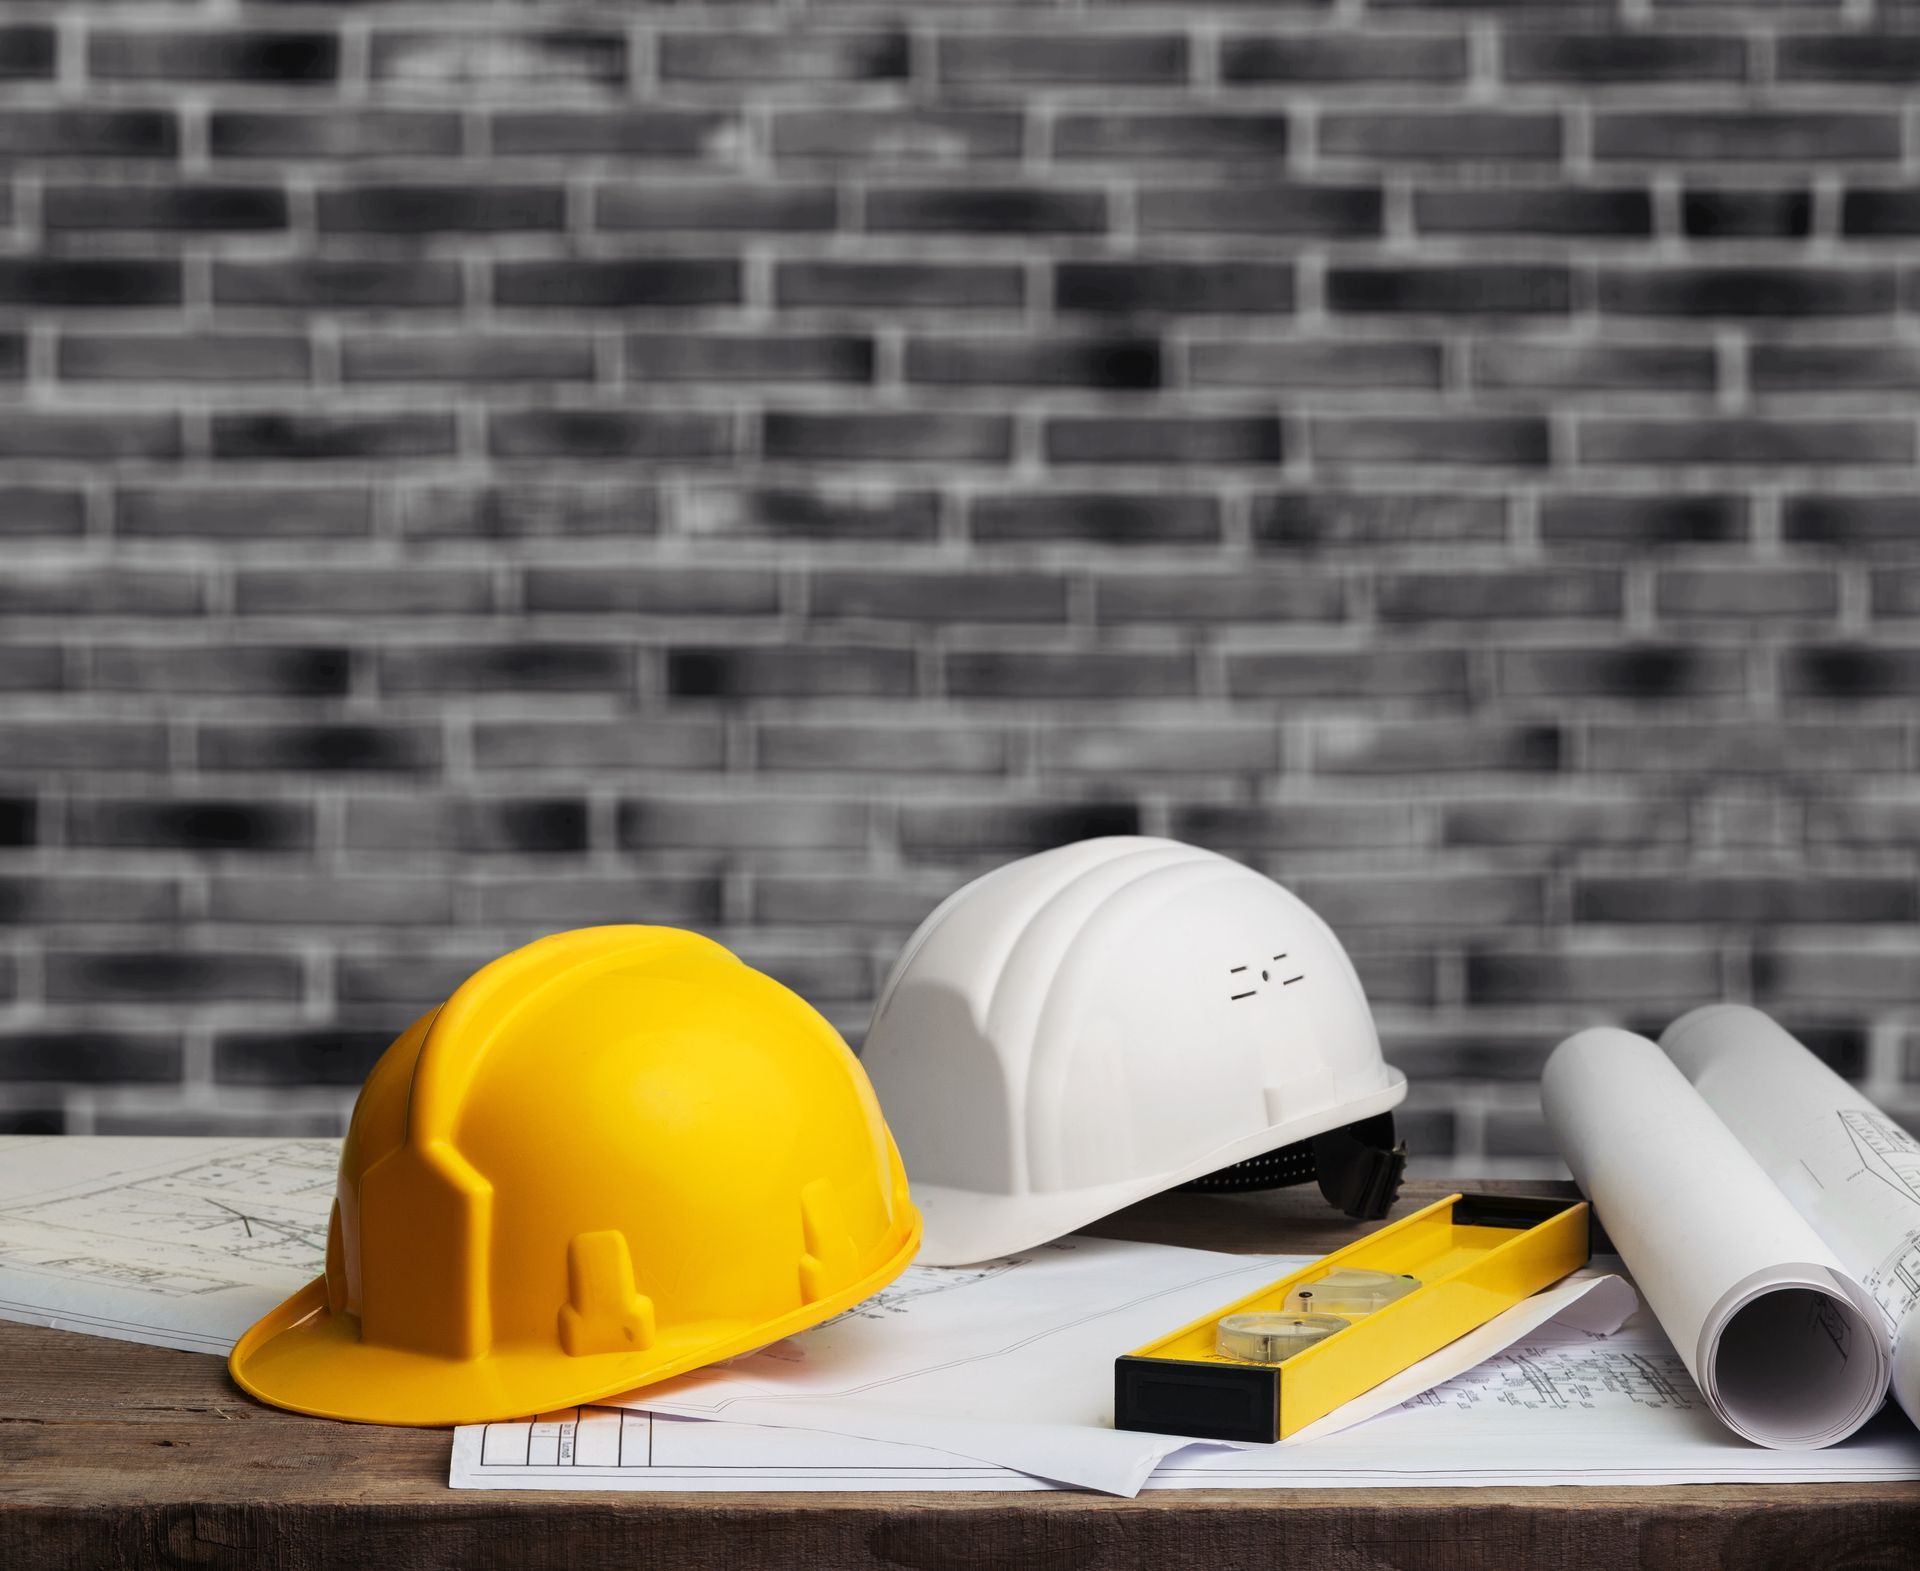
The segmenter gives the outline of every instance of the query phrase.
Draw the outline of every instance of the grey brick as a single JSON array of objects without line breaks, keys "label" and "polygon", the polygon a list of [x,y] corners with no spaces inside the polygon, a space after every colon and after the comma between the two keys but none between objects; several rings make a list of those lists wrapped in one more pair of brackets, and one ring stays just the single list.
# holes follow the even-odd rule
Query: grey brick
[{"label": "grey brick", "polygon": [[782,486],[707,486],[694,489],[684,498],[681,527],[694,536],[779,538],[783,539],[918,540],[931,539],[938,527],[938,495],[930,490],[883,485],[860,489],[828,483],[817,489]]},{"label": "grey brick", "polygon": [[1652,196],[1649,190],[1618,187],[1447,187],[1422,187],[1413,193],[1415,226],[1423,233],[1440,235],[1533,234],[1564,237],[1637,238],[1653,234]]},{"label": "grey brick", "polygon": [[1053,699],[1116,700],[1192,695],[1195,683],[1194,663],[1188,653],[1173,651],[1028,650],[996,649],[949,649],[945,656],[946,691],[952,697],[990,699],[1048,698]]},{"label": "grey brick", "polygon": [[1887,565],[1873,571],[1870,582],[1870,599],[1874,615],[1882,617],[1908,617],[1920,615],[1920,575],[1913,568]]},{"label": "grey brick", "polygon": [[563,89],[570,86],[617,87],[627,81],[627,42],[620,32],[582,29],[527,31],[463,29],[438,31],[376,31],[371,40],[369,68],[373,81],[415,88],[467,89],[497,84]]},{"label": "grey brick", "polygon": [[1011,84],[1179,85],[1187,81],[1188,43],[1181,34],[1138,34],[1083,31],[1045,34],[1022,31],[1017,34],[946,33],[938,41],[939,75],[944,82],[999,88]]},{"label": "grey brick", "polygon": [[1370,266],[1334,266],[1328,270],[1325,287],[1328,306],[1336,312],[1365,313],[1518,314],[1564,314],[1571,306],[1571,275],[1563,266],[1481,263],[1474,265]]},{"label": "grey brick", "polygon": [[1561,156],[1563,132],[1559,115],[1548,113],[1463,109],[1385,112],[1328,112],[1319,125],[1320,151],[1326,157],[1402,160],[1417,162],[1536,162],[1557,160]]},{"label": "grey brick", "polygon": [[633,687],[633,654],[624,644],[576,643],[522,638],[502,643],[454,643],[388,647],[378,651],[374,661],[381,690],[390,694],[506,691],[622,693]]},{"label": "grey brick", "polygon": [[774,282],[776,303],[783,307],[998,309],[1018,309],[1025,296],[1025,276],[1019,266],[918,261],[859,261],[809,260],[776,263]]},{"label": "grey brick", "polygon": [[214,414],[211,420],[212,453],[217,458],[245,459],[338,460],[403,459],[451,455],[457,446],[452,414],[398,412],[357,416],[348,413],[277,412]]},{"label": "grey brick", "polygon": [[1356,33],[1317,33],[1228,36],[1220,41],[1219,69],[1222,79],[1230,84],[1388,81],[1392,82],[1439,83],[1464,81],[1469,67],[1466,36],[1458,31],[1444,34],[1375,35]]},{"label": "grey brick", "polygon": [[1920,912],[1914,879],[1908,875],[1798,876],[1791,877],[1693,872],[1687,877],[1589,874],[1576,877],[1573,892],[1575,920],[1638,923],[1736,923],[1912,922]]},{"label": "grey brick", "polygon": [[1355,237],[1379,235],[1383,222],[1383,197],[1379,187],[1363,185],[1260,184],[1149,186],[1137,192],[1137,223],[1142,231],[1156,234],[1227,233]]},{"label": "grey brick", "polygon": [[310,849],[314,839],[313,808],[304,802],[258,799],[82,796],[68,800],[65,811],[66,842],[78,846],[149,849],[278,851]]},{"label": "grey brick", "polygon": [[755,726],[755,763],[759,770],[815,773],[954,774],[983,775],[1004,773],[1008,763],[1008,743],[1002,730],[990,726],[946,723],[863,724],[839,721],[773,721]]},{"label": "grey brick", "polygon": [[1746,40],[1739,37],[1701,34],[1641,34],[1613,32],[1566,34],[1515,30],[1502,37],[1502,74],[1513,82],[1552,82],[1596,85],[1626,82],[1740,82],[1749,72]]},{"label": "grey brick", "polygon": [[442,755],[438,725],[364,722],[258,723],[202,723],[198,735],[198,760],[202,769],[220,771],[272,770],[296,773],[379,772],[419,773],[437,770]]},{"label": "grey brick", "polygon": [[502,306],[586,308],[674,307],[739,303],[741,296],[740,264],[735,258],[643,258],[504,261],[494,264],[493,303]]},{"label": "grey brick", "polygon": [[285,230],[289,222],[286,192],[269,184],[195,183],[171,184],[55,184],[44,189],[41,196],[41,221],[48,230],[117,230],[203,232],[248,232]]},{"label": "grey brick", "polygon": [[269,160],[345,160],[455,156],[461,151],[461,119],[455,111],[357,108],[350,115],[335,108],[308,111],[214,109],[209,116],[207,134],[210,153],[217,158]]},{"label": "grey brick", "polygon": [[779,698],[904,697],[914,691],[914,661],[911,651],[903,648],[819,645],[743,645],[734,647],[686,646],[670,649],[667,660],[667,691],[675,698]]},{"label": "grey brick", "polygon": [[866,383],[873,379],[874,343],[869,336],[842,333],[688,332],[651,332],[631,334],[626,341],[626,373],[631,382]]},{"label": "grey brick", "polygon": [[1503,650],[1496,656],[1500,691],[1513,697],[1603,697],[1661,702],[1738,694],[1746,689],[1747,661],[1741,649],[1647,642],[1614,646],[1548,647]]},{"label": "grey brick", "polygon": [[865,877],[815,873],[797,874],[768,873],[755,875],[750,906],[757,921],[785,925],[880,926],[907,932],[950,890],[951,879],[904,873]]},{"label": "grey brick", "polygon": [[51,485],[25,484],[0,484],[0,537],[65,537],[81,534],[85,526],[85,497],[79,490]]},{"label": "grey brick", "polygon": [[432,484],[411,493],[402,499],[402,526],[408,535],[425,539],[563,539],[656,534],[659,526],[659,500],[649,480],[624,477],[584,480],[541,477],[519,481],[498,481],[481,484]]},{"label": "grey brick", "polygon": [[768,457],[781,459],[858,462],[910,461],[1003,463],[1011,454],[1012,425],[1006,416],[953,410],[842,412],[775,408],[764,415],[763,448]]},{"label": "grey brick", "polygon": [[716,769],[724,762],[725,738],[721,727],[711,722],[650,715],[623,715],[584,720],[475,721],[472,742],[475,766],[482,769],[572,771],[591,769]]},{"label": "grey brick", "polygon": [[1354,492],[1326,491],[1269,493],[1253,498],[1252,531],[1256,546],[1273,549],[1303,549],[1433,541],[1458,542],[1503,540],[1507,534],[1506,503],[1497,495],[1408,492]]},{"label": "grey brick", "polygon": [[1142,113],[1110,111],[1093,113],[1069,112],[1059,115],[1053,129],[1053,156],[1067,160],[1281,160],[1290,146],[1290,126],[1287,114],[1267,112],[1229,113],[1175,112]]},{"label": "grey brick", "polygon": [[1039,338],[1030,334],[989,336],[913,336],[906,345],[905,376],[909,382],[943,385],[1078,386],[1116,390],[1149,389],[1162,385],[1162,353],[1159,341],[1151,337]]},{"label": "grey brick", "polygon": [[1226,659],[1228,692],[1235,697],[1271,699],[1464,698],[1468,689],[1465,655],[1456,649],[1381,646],[1357,649],[1229,650]]},{"label": "grey brick", "polygon": [[1041,492],[1037,493],[983,494],[971,501],[968,526],[974,540],[986,543],[1045,541],[1087,542],[1102,545],[1165,545],[1215,541],[1221,536],[1220,506],[1214,498],[1200,495],[1107,492]]},{"label": "grey brick", "polygon": [[306,337],[291,334],[231,333],[98,332],[75,329],[61,334],[57,354],[58,375],[68,381],[243,382],[276,381],[304,382],[311,376],[311,357]]},{"label": "grey brick", "polygon": [[1100,234],[1108,225],[1106,196],[1097,189],[996,186],[947,186],[881,187],[869,188],[863,206],[864,228],[873,233],[975,232],[990,235],[1025,234]]},{"label": "grey brick", "polygon": [[1601,268],[1598,282],[1600,309],[1625,314],[1698,317],[1711,316],[1805,317],[1883,314],[1897,309],[1896,280],[1891,269],[1776,267]]},{"label": "grey brick", "polygon": [[1270,722],[1228,721],[1196,724],[1179,721],[1147,720],[1143,721],[1049,726],[1038,740],[1044,769],[1104,776],[1120,774],[1271,776],[1280,767],[1280,725]]},{"label": "grey brick", "polygon": [[47,80],[54,76],[57,65],[57,34],[51,26],[27,24],[10,24],[0,28],[0,80]]},{"label": "grey brick", "polygon": [[805,797],[736,796],[709,793],[686,797],[655,795],[625,798],[619,803],[617,831],[620,846],[629,850],[703,848],[720,849],[853,849],[866,845],[869,811],[864,802]]},{"label": "grey brick", "polygon": [[990,852],[1010,856],[1024,855],[1087,838],[1138,833],[1139,811],[1130,801],[1036,802],[1001,801],[981,803],[912,804],[901,809],[899,827],[901,846],[909,855]]},{"label": "grey brick", "polygon": [[277,925],[374,927],[428,925],[443,928],[453,923],[453,895],[445,876],[348,875],[334,871],[312,874],[279,870],[267,875],[244,872],[216,872],[209,881],[208,908],[212,920],[270,928]]},{"label": "grey brick", "polygon": [[1096,616],[1099,621],[1122,625],[1137,621],[1250,622],[1264,625],[1341,620],[1345,614],[1346,592],[1339,579],[1268,568],[1249,568],[1236,562],[1227,571],[1154,571],[1100,574],[1095,581]]},{"label": "grey brick", "polygon": [[1718,380],[1716,354],[1710,345],[1623,343],[1611,339],[1562,342],[1535,339],[1487,340],[1474,345],[1471,371],[1478,386],[1499,389],[1550,389],[1567,392],[1629,390],[1655,392],[1711,392]]},{"label": "grey brick", "polygon": [[188,483],[155,486],[123,485],[115,495],[115,529],[123,536],[168,538],[205,536],[214,538],[345,537],[366,536],[371,530],[372,498],[366,487],[353,486],[304,488],[281,485],[212,486]]},{"label": "grey brick", "polygon": [[1129,261],[1058,262],[1054,272],[1054,303],[1056,310],[1119,313],[1291,313],[1294,303],[1293,267],[1284,263],[1217,261]]},{"label": "grey brick", "polygon": [[0,646],[0,692],[55,692],[67,687],[66,654],[59,646],[49,643],[29,645],[11,643]]},{"label": "grey brick", "polygon": [[46,996],[56,1002],[95,1004],[122,1002],[291,1002],[299,999],[303,990],[299,958],[287,954],[168,950],[62,949],[49,952],[44,959]]},{"label": "grey brick", "polygon": [[694,411],[575,407],[491,411],[488,418],[488,447],[494,456],[505,459],[554,458],[620,458],[643,459],[722,457],[732,449],[733,435],[730,419],[724,414]]},{"label": "grey brick", "polygon": [[772,110],[772,150],[778,158],[862,160],[878,163],[926,163],[953,164],[992,159],[1015,159],[1021,154],[1024,136],[1024,115],[1020,110],[939,108],[854,108],[818,109],[782,106]]},{"label": "grey brick", "polygon": [[1812,232],[1812,193],[1803,187],[1795,189],[1689,189],[1681,194],[1681,227],[1689,237],[1705,239],[1803,238]]},{"label": "grey brick", "polygon": [[728,157],[740,142],[741,129],[736,115],[707,109],[652,107],[628,110],[496,110],[490,120],[491,143],[496,153],[514,156],[580,155],[643,159],[699,159]]},{"label": "grey brick", "polygon": [[1311,421],[1309,441],[1318,460],[1337,464],[1410,464],[1544,466],[1549,458],[1549,438],[1546,420],[1534,416],[1383,416],[1321,417]]},{"label": "grey brick", "polygon": [[543,612],[703,616],[773,615],[780,603],[778,578],[772,571],[664,564],[651,567],[528,567],[523,594],[528,609]]},{"label": "grey brick", "polygon": [[1789,541],[1881,551],[1920,551],[1920,494],[1880,493],[1876,494],[1796,494],[1785,497],[1782,508],[1783,533]]},{"label": "grey brick", "polygon": [[136,159],[173,159],[179,151],[178,118],[170,111],[147,108],[118,108],[100,109],[69,107],[38,108],[16,107],[0,109],[0,154],[25,158],[74,159],[93,157]]},{"label": "grey brick", "polygon": [[1322,341],[1289,340],[1270,342],[1244,340],[1194,343],[1190,349],[1190,377],[1197,386],[1300,388],[1439,388],[1443,372],[1442,349],[1438,343],[1338,339]]},{"label": "grey brick", "polygon": [[1920,805],[1905,796],[1894,798],[1840,798],[1808,803],[1807,830],[1809,840],[1821,844],[1835,843],[1854,846],[1903,846],[1910,843],[1920,823]]},{"label": "grey brick", "polygon": [[183,1078],[184,1052],[178,1035],[140,1031],[41,1028],[0,1034],[0,1080],[9,1082],[56,1081],[150,1084],[176,1082]]},{"label": "grey brick", "polygon": [[212,292],[216,304],[232,306],[327,308],[454,307],[462,302],[462,282],[459,265],[448,261],[303,259],[294,261],[214,261]]},{"label": "grey brick", "polygon": [[1563,734],[1557,725],[1543,722],[1504,723],[1481,721],[1383,721],[1347,719],[1323,721],[1314,727],[1310,743],[1311,769],[1320,774],[1423,777],[1435,773],[1533,773],[1558,771],[1565,753]]},{"label": "grey brick", "polygon": [[1586,765],[1595,771],[1722,776],[1733,778],[1905,771],[1906,739],[1903,726],[1855,720],[1846,724],[1783,720],[1757,727],[1747,718],[1713,723],[1699,716],[1683,721],[1657,724],[1645,718],[1619,724],[1596,722],[1587,726]]},{"label": "grey brick", "polygon": [[1614,545],[1632,547],[1736,541],[1748,537],[1747,504],[1742,497],[1723,494],[1661,494],[1565,494],[1541,498],[1538,525],[1542,540],[1549,544]]},{"label": "grey brick", "polygon": [[1067,582],[1058,575],[1016,572],[894,571],[850,569],[813,571],[808,580],[808,610],[819,619],[898,620],[916,623],[963,622],[1064,622],[1067,612]]},{"label": "grey brick", "polygon": [[1672,942],[1605,942],[1568,934],[1550,947],[1474,945],[1466,956],[1466,989],[1469,1000],[1480,1004],[1525,1005],[1563,1002],[1617,1008],[1624,997],[1646,1008],[1658,1003],[1687,1008],[1720,992],[1719,957],[1715,947]]},{"label": "grey brick", "polygon": [[470,854],[565,854],[585,852],[590,844],[588,803],[581,796],[493,797],[413,794],[406,796],[354,796],[346,803],[345,840],[349,849],[385,851],[454,851]]},{"label": "grey brick", "polygon": [[1871,32],[1856,34],[1784,34],[1776,41],[1776,72],[1783,82],[1821,81],[1880,83],[1907,88],[1920,73],[1920,37],[1876,27]]},{"label": "grey brick", "polygon": [[1658,421],[1624,418],[1594,418],[1583,423],[1578,440],[1581,461],[1596,464],[1732,464],[1755,465],[1839,464],[1908,464],[1914,460],[1914,434],[1911,423],[1886,420],[1823,421],[1757,417],[1679,418]]},{"label": "grey brick", "polygon": [[561,230],[565,225],[565,192],[558,184],[466,184],[407,182],[324,190],[317,194],[317,224],[322,233],[421,234],[439,232],[484,233]]},{"label": "grey brick", "polygon": [[482,570],[447,567],[318,568],[316,567],[239,569],[234,576],[234,610],[244,616],[326,616],[343,617],[480,613],[493,608],[491,577]]},{"label": "grey brick", "polygon": [[178,919],[180,907],[177,883],[170,879],[54,874],[45,876],[0,877],[0,928],[9,925],[45,926],[116,923],[167,923]]},{"label": "grey brick", "polygon": [[259,82],[284,84],[333,82],[339,74],[339,40],[332,32],[223,29],[190,29],[176,25],[166,30],[94,28],[87,37],[87,71],[100,80]]},{"label": "grey brick", "polygon": [[1307,850],[1411,845],[1417,834],[1413,811],[1404,804],[1387,802],[1265,802],[1257,804],[1199,804],[1176,807],[1172,816],[1172,833],[1178,839],[1229,853],[1268,850]]},{"label": "grey brick", "polygon": [[1276,464],[1283,458],[1279,422],[1271,416],[1191,416],[1166,415],[1146,417],[1058,417],[1047,421],[1044,438],[1048,460],[1058,464]]},{"label": "grey brick", "polygon": [[343,335],[339,349],[341,379],[350,382],[468,382],[490,386],[507,383],[591,382],[597,375],[594,348],[591,338],[549,334],[410,334],[388,331]]},{"label": "grey brick", "polygon": [[1754,568],[1724,567],[1720,568],[1670,568],[1660,571],[1655,586],[1655,610],[1666,617],[1834,617],[1840,605],[1837,576],[1829,569],[1805,567]]},{"label": "grey brick", "polygon": [[561,877],[488,878],[474,887],[480,921],[491,924],[537,923],[558,930],[574,926],[603,923],[639,923],[709,928],[723,920],[722,885],[719,877],[662,875],[586,878],[574,873]]},{"label": "grey brick", "polygon": [[0,613],[9,616],[193,616],[205,610],[205,587],[199,575],[192,572],[105,566],[18,571],[0,579]]},{"label": "grey brick", "polygon": [[1834,344],[1795,344],[1753,344],[1749,352],[1749,379],[1755,390],[1789,392],[1806,389],[1906,391],[1920,389],[1920,352],[1898,343]]},{"label": "grey brick", "polygon": [[1412,622],[1455,619],[1532,618],[1618,618],[1624,605],[1621,574],[1610,570],[1570,567],[1532,570],[1479,571],[1465,570],[1383,572],[1376,580],[1375,599],[1377,614],[1388,621]]},{"label": "grey brick", "polygon": [[1920,978],[1920,965],[1910,943],[1897,941],[1891,945],[1864,944],[1858,936],[1834,937],[1768,934],[1755,950],[1752,968],[1756,1001],[1764,1008],[1782,1005],[1803,1008],[1827,1001],[1854,1010],[1866,1002],[1905,1003]]},{"label": "grey brick", "polygon": [[1900,124],[1895,114],[1852,111],[1761,110],[1745,112],[1702,110],[1643,110],[1599,112],[1593,119],[1593,152],[1604,160],[1777,163],[1786,161],[1887,160],[1900,156]]},{"label": "grey brick", "polygon": [[165,768],[168,751],[165,727],[154,722],[122,720],[61,720],[0,720],[0,758],[6,758],[9,769],[42,772],[92,771],[117,772]]},{"label": "grey brick", "polygon": [[30,458],[95,463],[134,459],[166,459],[178,456],[182,447],[177,414],[142,410],[30,410],[14,408],[0,424],[0,458]]},{"label": "grey brick", "polygon": [[753,232],[790,233],[831,231],[838,226],[838,197],[832,185],[786,182],[775,185],[716,183],[664,185],[616,184],[600,189],[595,198],[595,223],[603,230],[618,232]]},{"label": "grey brick", "polygon": [[910,42],[904,30],[890,28],[865,31],[820,31],[806,30],[665,33],[657,40],[657,70],[663,81],[700,83],[863,82],[902,79],[910,74]]},{"label": "grey brick", "polygon": [[221,1084],[256,1086],[323,1085],[348,1087],[360,1085],[391,1040],[392,1033],[379,1029],[333,1026],[220,1032],[213,1043],[214,1079]]},{"label": "grey brick", "polygon": [[100,690],[153,693],[257,694],[291,698],[342,696],[349,687],[349,654],[343,647],[320,645],[253,645],[230,642],[211,646],[103,645],[92,650],[89,666],[89,686]]},{"label": "grey brick", "polygon": [[1628,796],[1613,798],[1504,796],[1447,803],[1441,810],[1440,839],[1448,846],[1487,847],[1640,847],[1684,843],[1689,835],[1688,804],[1683,800]]},{"label": "grey brick", "polygon": [[1540,920],[1545,906],[1543,883],[1537,876],[1516,873],[1451,872],[1331,877],[1309,875],[1292,881],[1297,894],[1337,930],[1352,927],[1475,927],[1523,924]]}]

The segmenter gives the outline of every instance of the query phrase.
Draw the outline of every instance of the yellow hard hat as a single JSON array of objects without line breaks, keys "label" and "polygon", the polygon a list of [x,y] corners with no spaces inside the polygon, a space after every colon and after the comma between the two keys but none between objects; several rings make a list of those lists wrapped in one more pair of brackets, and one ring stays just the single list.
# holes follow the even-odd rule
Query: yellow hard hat
[{"label": "yellow hard hat", "polygon": [[708,939],[671,928],[612,925],[549,936],[487,965],[390,1045],[367,1078],[343,1145],[324,1274],[249,1329],[229,1361],[238,1384],[267,1403],[321,1416],[394,1424],[438,1425],[506,1419],[594,1400],[748,1351],[828,1319],[888,1284],[912,1259],[922,1231],[903,1167],[863,1068],[832,1027],[803,1000]]}]

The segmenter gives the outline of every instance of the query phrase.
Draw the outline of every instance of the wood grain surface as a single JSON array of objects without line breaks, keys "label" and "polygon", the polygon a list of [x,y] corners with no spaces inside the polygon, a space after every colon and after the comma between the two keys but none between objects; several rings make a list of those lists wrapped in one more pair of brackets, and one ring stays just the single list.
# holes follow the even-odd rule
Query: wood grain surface
[{"label": "wood grain surface", "polygon": [[[673,1495],[453,1491],[447,1488],[448,1433],[332,1423],[265,1408],[237,1390],[216,1358],[0,1323],[0,1567],[7,1571],[96,1571],[103,1567],[239,1567],[322,1571],[361,1566],[444,1568],[643,1567],[671,1571],[768,1567],[970,1571],[1031,1566],[1089,1571],[1126,1567],[1283,1568],[1287,1571],[1544,1571],[1588,1567],[1763,1568],[1767,1571],[1911,1571],[1920,1565],[1920,1484],[1487,1489],[1179,1491],[1127,1501],[1076,1493]],[[1162,1197],[1106,1221],[1102,1234],[1244,1251],[1326,1251],[1359,1232],[1305,1191],[1263,1195]],[[1448,1185],[1410,1184],[1396,1215],[1447,1191]],[[1541,1192],[1551,1185],[1477,1186]]]}]

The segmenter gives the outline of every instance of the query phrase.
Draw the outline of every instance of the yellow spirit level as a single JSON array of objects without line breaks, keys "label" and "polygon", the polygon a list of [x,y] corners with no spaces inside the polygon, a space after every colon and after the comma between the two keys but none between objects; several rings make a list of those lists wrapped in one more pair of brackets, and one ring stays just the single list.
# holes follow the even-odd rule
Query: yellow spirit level
[{"label": "yellow spirit level", "polygon": [[[1427,1207],[1116,1360],[1115,1427],[1249,1442],[1270,1442],[1289,1436],[1585,1264],[1591,1255],[1587,1202],[1457,1193]],[[1352,1283],[1412,1278],[1418,1285],[1356,1298]]]}]

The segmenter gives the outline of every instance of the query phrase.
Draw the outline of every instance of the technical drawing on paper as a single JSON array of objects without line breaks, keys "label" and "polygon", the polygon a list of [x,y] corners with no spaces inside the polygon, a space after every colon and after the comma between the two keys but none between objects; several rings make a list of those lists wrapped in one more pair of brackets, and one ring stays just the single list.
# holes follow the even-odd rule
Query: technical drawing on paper
[{"label": "technical drawing on paper", "polygon": [[1920,1228],[1906,1234],[1883,1259],[1861,1278],[1862,1283],[1887,1313],[1892,1326],[1897,1327],[1920,1306]]},{"label": "technical drawing on paper", "polygon": [[1920,1143],[1886,1115],[1848,1108],[1837,1114],[1851,1139],[1865,1169],[1915,1203],[1920,1203]]},{"label": "technical drawing on paper", "polygon": [[1623,1404],[1653,1408],[1691,1409],[1699,1404],[1698,1392],[1678,1355],[1669,1348],[1632,1350],[1573,1345],[1523,1346],[1511,1348],[1464,1375],[1409,1400],[1407,1407],[1449,1407],[1468,1411],[1491,1404],[1515,1410],[1587,1410]]},{"label": "technical drawing on paper", "polygon": [[980,1267],[937,1267],[911,1266],[889,1286],[822,1324],[832,1325],[855,1319],[880,1319],[903,1312],[916,1300],[984,1282],[1012,1271],[1024,1262],[1017,1257],[995,1261]]}]

